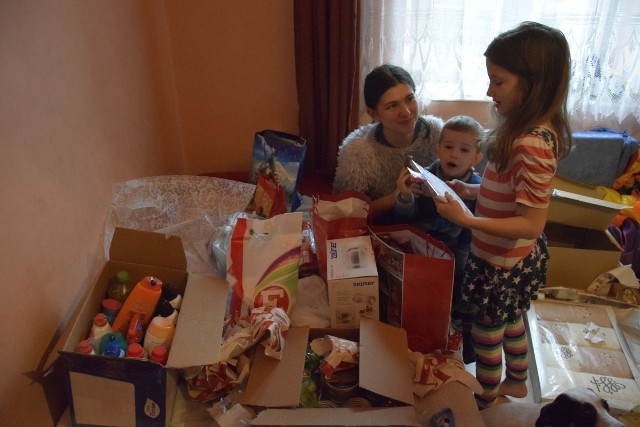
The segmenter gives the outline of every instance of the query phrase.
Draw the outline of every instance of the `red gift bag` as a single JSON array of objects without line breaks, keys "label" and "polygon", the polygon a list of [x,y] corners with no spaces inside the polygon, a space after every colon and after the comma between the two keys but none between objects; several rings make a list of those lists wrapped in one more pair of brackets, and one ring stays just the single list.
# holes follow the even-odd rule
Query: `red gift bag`
[{"label": "red gift bag", "polygon": [[370,199],[365,194],[354,192],[345,192],[338,194],[323,194],[314,197],[312,211],[312,229],[314,237],[320,275],[326,282],[327,276],[327,259],[326,244],[327,240],[360,236],[369,234],[368,224]]},{"label": "red gift bag", "polygon": [[449,332],[454,273],[454,257],[451,251],[445,244],[413,226],[403,225],[370,226],[370,231],[378,270],[380,293],[380,319],[389,324],[404,328],[407,332],[409,347],[412,351],[428,353],[447,348]]},{"label": "red gift bag", "polygon": [[247,212],[255,214],[263,218],[271,218],[277,215],[288,212],[286,201],[286,196],[284,187],[272,177],[263,175],[259,175],[254,194],[252,199],[246,209]]}]

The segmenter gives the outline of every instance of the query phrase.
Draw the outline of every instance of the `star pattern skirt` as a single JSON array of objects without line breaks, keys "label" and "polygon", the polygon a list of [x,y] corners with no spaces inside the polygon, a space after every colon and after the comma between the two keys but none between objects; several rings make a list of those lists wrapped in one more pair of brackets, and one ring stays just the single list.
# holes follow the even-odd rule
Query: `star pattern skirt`
[{"label": "star pattern skirt", "polygon": [[537,299],[537,293],[540,287],[544,287],[549,256],[548,254],[546,237],[542,234],[537,240],[529,254],[510,269],[501,268],[492,265],[471,253],[469,255],[462,284],[463,288],[462,302],[466,309],[475,313],[475,319],[482,320],[486,315],[490,318],[493,324],[498,324],[515,321],[519,314],[518,309],[525,313],[530,307],[530,301]]}]

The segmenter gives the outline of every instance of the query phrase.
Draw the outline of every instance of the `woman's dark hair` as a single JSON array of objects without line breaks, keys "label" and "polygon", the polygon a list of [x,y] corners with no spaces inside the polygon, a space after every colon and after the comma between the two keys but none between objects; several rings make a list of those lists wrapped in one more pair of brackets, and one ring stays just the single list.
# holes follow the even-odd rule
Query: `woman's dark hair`
[{"label": "woman's dark hair", "polygon": [[512,142],[518,137],[543,121],[549,121],[558,135],[558,146],[554,147],[558,158],[564,157],[569,151],[572,144],[571,133],[566,105],[569,84],[571,56],[567,40],[561,31],[536,22],[523,22],[514,29],[501,33],[488,46],[484,54],[488,60],[518,76],[521,96],[520,103],[506,118],[501,118],[489,137],[491,143],[487,151],[487,158],[496,164],[498,171],[504,171],[510,157]]},{"label": "woman's dark hair", "polygon": [[364,84],[364,98],[366,106],[372,109],[375,109],[382,95],[389,89],[400,83],[408,84],[415,92],[415,84],[410,74],[405,70],[398,66],[388,64],[384,64],[375,68],[366,76]]}]

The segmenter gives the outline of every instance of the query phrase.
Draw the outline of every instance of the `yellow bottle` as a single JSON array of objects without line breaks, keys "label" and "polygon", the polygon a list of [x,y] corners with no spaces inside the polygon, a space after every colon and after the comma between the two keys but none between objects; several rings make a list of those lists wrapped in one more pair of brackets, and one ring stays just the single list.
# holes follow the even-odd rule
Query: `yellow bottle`
[{"label": "yellow bottle", "polygon": [[122,332],[125,337],[132,317],[139,312],[142,323],[143,331],[150,322],[156,306],[161,296],[162,281],[155,277],[147,276],[135,285],[128,296],[120,310],[112,326],[113,330]]}]

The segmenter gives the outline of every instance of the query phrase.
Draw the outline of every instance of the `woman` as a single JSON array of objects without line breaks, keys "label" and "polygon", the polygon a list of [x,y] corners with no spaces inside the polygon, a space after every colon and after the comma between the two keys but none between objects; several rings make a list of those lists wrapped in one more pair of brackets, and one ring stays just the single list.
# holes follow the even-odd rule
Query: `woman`
[{"label": "woman", "polygon": [[382,224],[393,222],[393,208],[396,198],[396,181],[409,156],[422,165],[430,165],[436,158],[436,147],[443,121],[435,116],[418,116],[418,103],[415,97],[415,83],[407,71],[397,66],[386,64],[375,68],[365,78],[364,95],[367,112],[375,122],[355,130],[345,138],[339,149],[338,160],[333,188],[334,192],[355,191],[366,194],[371,200],[370,207],[370,214],[374,223]]}]

